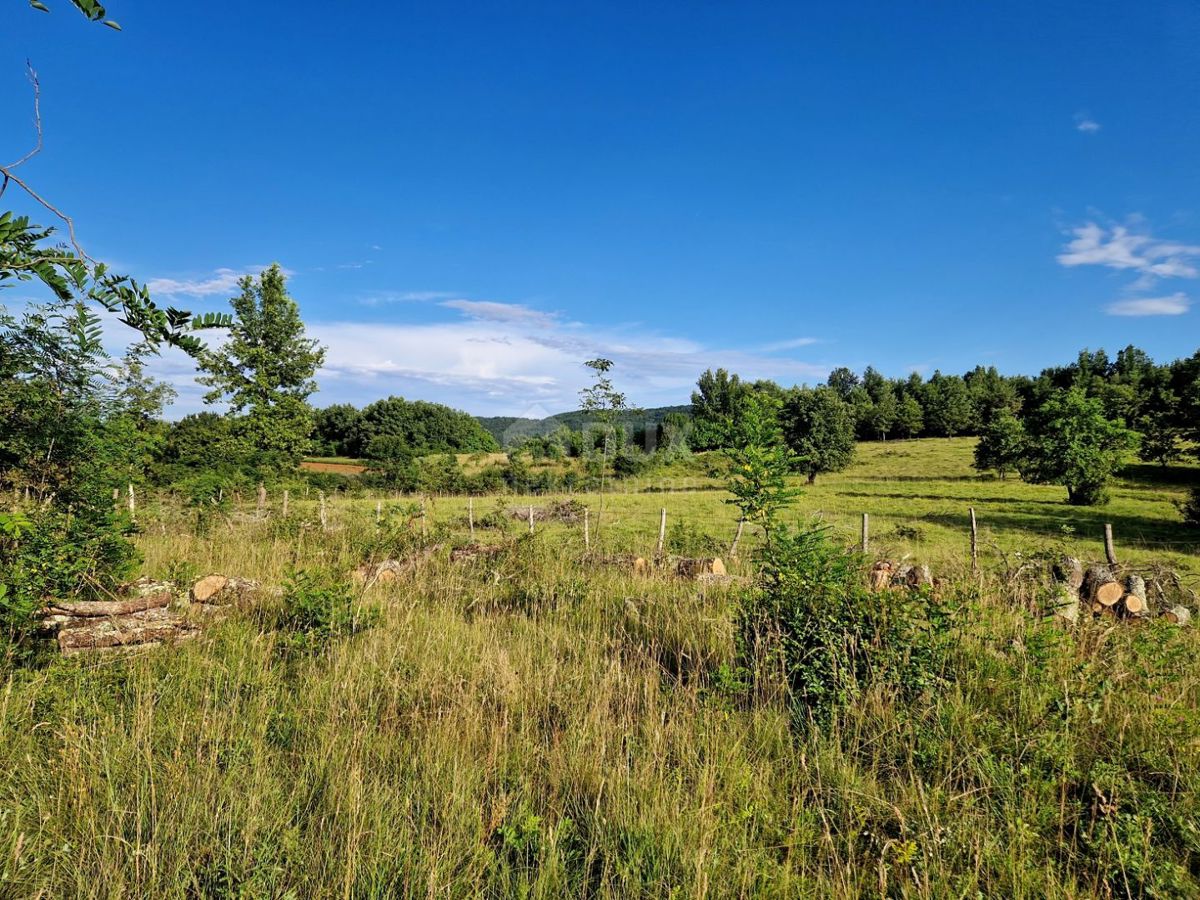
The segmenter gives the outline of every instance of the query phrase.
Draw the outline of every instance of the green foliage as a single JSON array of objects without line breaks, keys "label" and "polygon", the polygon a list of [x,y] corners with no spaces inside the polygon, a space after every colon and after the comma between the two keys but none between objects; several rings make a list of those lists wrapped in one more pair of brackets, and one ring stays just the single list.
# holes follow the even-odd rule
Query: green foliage
[{"label": "green foliage", "polygon": [[[170,307],[164,309],[154,303],[145,287],[127,277],[110,273],[104,263],[93,263],[72,249],[50,242],[54,230],[32,224],[28,218],[0,211],[0,290],[18,283],[34,281],[41,283],[59,303],[90,303],[116,315],[119,320],[140,332],[150,347],[166,344],[177,347],[192,355],[198,354],[204,347],[193,332],[207,328],[226,327],[230,321],[227,316],[212,316],[196,319],[189,312]],[[8,171],[0,169],[5,185],[8,181]]]},{"label": "green foliage", "polygon": [[913,395],[905,395],[898,404],[895,426],[895,431],[898,436],[906,438],[917,437],[922,431],[924,427],[924,417],[922,408],[918,400]]},{"label": "green foliage", "polygon": [[694,429],[691,438],[693,449],[702,451],[723,448],[727,446],[735,425],[740,418],[742,406],[749,389],[736,374],[731,374],[722,368],[715,371],[708,369],[699,377],[696,390],[691,394],[692,414]]},{"label": "green foliage", "polygon": [[132,411],[124,391],[115,389],[101,342],[98,316],[84,302],[59,302],[43,307],[28,307],[19,320],[0,313],[0,473],[0,493],[15,497],[0,551],[0,581],[5,591],[2,627],[8,649],[0,652],[11,661],[26,657],[33,633],[29,610],[39,608],[47,598],[67,598],[101,588],[127,575],[136,554],[128,540],[131,523],[113,510],[112,489],[130,475],[130,453],[138,448],[126,426]]},{"label": "green foliage", "polygon": [[960,376],[946,376],[936,371],[923,388],[922,396],[925,430],[928,435],[938,437],[952,437],[959,434],[970,433],[974,425],[971,398],[966,384]]},{"label": "green foliage", "polygon": [[351,404],[336,404],[314,412],[314,424],[313,451],[315,455],[356,457],[361,454],[362,448],[355,443],[361,439],[362,413]]},{"label": "green foliage", "polygon": [[281,608],[275,626],[282,632],[279,645],[287,653],[310,654],[322,652],[338,639],[350,636],[374,626],[380,617],[376,610],[356,605],[351,585],[323,570],[299,570],[290,574],[285,584]]},{"label": "green foliage", "polygon": [[230,301],[235,314],[228,341],[221,349],[200,354],[200,383],[212,388],[204,397],[208,403],[227,402],[234,417],[233,433],[266,462],[292,468],[306,451],[313,426],[312,411],[305,400],[317,389],[313,377],[324,358],[324,349],[307,338],[296,302],[287,294],[284,273],[276,263],[260,274],[257,280],[247,276],[240,281],[241,294]]},{"label": "green foliage", "polygon": [[1023,478],[1029,482],[1061,484],[1068,489],[1068,502],[1074,505],[1097,505],[1107,501],[1107,485],[1113,473],[1124,463],[1137,444],[1137,435],[1117,422],[1107,419],[1100,399],[1087,397],[1080,388],[1053,392],[1042,406],[1028,416],[1026,428],[1028,436],[1019,466]]},{"label": "green foliage", "polygon": [[739,508],[743,521],[760,527],[769,544],[777,515],[800,493],[787,485],[787,475],[795,464],[795,455],[783,441],[779,423],[780,401],[768,393],[752,393],[747,397],[732,436],[732,445],[724,451],[730,462],[727,488],[733,496],[728,502]]},{"label": "green foliage", "polygon": [[764,692],[770,693],[775,679],[782,678],[798,718],[827,722],[832,714],[858,698],[867,686],[882,686],[909,700],[939,685],[950,643],[949,621],[944,609],[929,597],[918,594],[889,595],[883,602],[868,591],[862,557],[835,544],[827,528],[819,526],[790,531],[778,528],[766,554],[760,583],[745,599],[738,622],[744,667],[754,674]]},{"label": "green foliage", "polygon": [[843,470],[852,462],[855,449],[855,420],[850,406],[831,386],[817,389],[797,388],[789,392],[780,415],[784,440],[794,455],[794,468],[806,475],[810,484],[814,483],[818,474]]},{"label": "green foliage", "polygon": [[[379,448],[372,450],[372,443],[379,438],[395,439],[388,444],[388,455],[394,456],[401,444],[412,454],[494,452],[499,448],[495,440],[471,415],[443,405],[392,396],[367,405],[355,422],[346,409],[334,407],[336,418],[349,420],[350,435],[342,435],[341,450],[351,456],[378,458]],[[333,439],[335,432],[326,434],[326,440]]]},{"label": "green foliage", "polygon": [[1009,472],[1017,469],[1025,449],[1025,432],[1021,423],[1007,408],[1001,408],[986,425],[974,452],[974,467],[981,471],[994,471],[1003,479]]}]

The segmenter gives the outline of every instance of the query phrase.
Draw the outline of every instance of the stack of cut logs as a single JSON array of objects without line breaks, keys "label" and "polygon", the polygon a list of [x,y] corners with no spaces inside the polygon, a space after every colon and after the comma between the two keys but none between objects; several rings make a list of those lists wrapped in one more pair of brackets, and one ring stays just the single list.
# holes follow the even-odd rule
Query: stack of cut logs
[{"label": "stack of cut logs", "polygon": [[921,564],[898,563],[884,559],[873,564],[869,573],[870,585],[873,591],[879,592],[892,587],[905,587],[917,589],[935,584],[929,566]]},{"label": "stack of cut logs", "polygon": [[[1145,579],[1136,573],[1122,574],[1119,567],[1097,564],[1084,567],[1080,560],[1068,556],[1060,559],[1053,567],[1052,573],[1054,581],[1052,611],[1055,616],[1070,623],[1077,622],[1083,609],[1097,616],[1109,616],[1135,620],[1149,618],[1153,613]],[[1173,624],[1185,625],[1190,622],[1190,612],[1185,606],[1167,606],[1161,610],[1161,615]]]},{"label": "stack of cut logs", "polygon": [[205,619],[220,614],[231,605],[250,598],[260,591],[258,582],[220,575],[210,575],[197,580],[187,596],[181,596],[176,584],[142,578],[121,588],[111,600],[53,601],[42,612],[41,626],[44,633],[55,635],[61,652],[66,655],[89,651],[114,650],[187,640],[197,636]]}]

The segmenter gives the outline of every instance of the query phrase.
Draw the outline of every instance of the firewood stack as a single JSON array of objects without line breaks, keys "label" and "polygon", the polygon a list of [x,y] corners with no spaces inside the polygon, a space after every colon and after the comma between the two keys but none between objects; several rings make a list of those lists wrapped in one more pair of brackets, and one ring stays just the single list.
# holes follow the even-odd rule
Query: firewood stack
[{"label": "firewood stack", "polygon": [[[1053,590],[1051,608],[1054,616],[1070,624],[1077,623],[1082,610],[1089,612],[1094,616],[1112,617],[1127,620],[1144,620],[1155,614],[1148,592],[1146,579],[1137,573],[1124,573],[1120,567],[1098,564],[1084,567],[1080,560],[1070,556],[1061,558],[1053,567]],[[1185,625],[1190,622],[1190,612],[1185,606],[1164,604],[1158,613],[1173,624]],[[1161,587],[1156,593],[1165,600],[1165,594]]]},{"label": "firewood stack", "polygon": [[880,592],[892,588],[904,588],[917,589],[936,586],[929,565],[902,562],[898,563],[884,558],[874,563],[868,573],[869,583],[873,592]]},{"label": "firewood stack", "polygon": [[41,628],[44,633],[55,635],[60,651],[66,656],[88,651],[112,651],[188,640],[198,635],[205,619],[220,614],[230,606],[256,595],[260,589],[256,581],[219,575],[210,575],[198,580],[185,596],[173,582],[161,582],[143,578],[122,587],[111,600],[51,601],[42,611]]}]

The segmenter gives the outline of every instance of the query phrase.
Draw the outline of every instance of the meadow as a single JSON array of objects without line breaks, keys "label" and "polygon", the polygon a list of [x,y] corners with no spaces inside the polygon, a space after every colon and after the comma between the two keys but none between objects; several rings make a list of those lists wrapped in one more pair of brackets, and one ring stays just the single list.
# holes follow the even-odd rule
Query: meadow
[{"label": "meadow", "polygon": [[[944,653],[924,662],[937,686],[911,698],[870,682],[826,722],[799,721],[783,697],[750,689],[738,671],[737,613],[745,583],[701,585],[660,568],[646,576],[585,560],[580,525],[538,522],[534,534],[509,511],[555,497],[476,498],[476,540],[506,546],[492,562],[453,565],[439,552],[394,581],[369,586],[353,597],[364,627],[298,653],[272,607],[242,609],[194,641],[135,654],[61,658],[8,677],[0,707],[0,897],[134,897],[1198,897],[1200,885],[1200,637],[1156,620],[1134,627],[1091,619],[1068,631],[1034,613],[1011,574],[1015,559],[1067,548],[1088,559],[1102,558],[1101,527],[1111,521],[1122,561],[1174,566],[1191,586],[1200,567],[1200,536],[1184,529],[1172,504],[1199,475],[1195,467],[1130,471],[1106,508],[1069,508],[1059,488],[979,478],[969,469],[970,440],[864,444],[853,468],[805,488],[792,514],[798,523],[820,517],[846,545],[856,541],[861,512],[871,514],[872,552],[927,562],[949,582],[938,598]],[[142,504],[140,546],[148,574],[187,581],[206,571],[240,574],[283,586],[295,569],[345,574],[362,562],[429,544],[460,545],[469,539],[465,497],[429,498],[423,532],[414,498],[331,498],[323,531],[314,496],[294,498],[289,520],[244,514],[204,519],[166,499]],[[656,478],[614,483],[611,493],[584,496],[596,552],[653,555],[661,508],[668,509],[669,550],[697,553],[728,546],[737,517],[701,460]],[[967,507],[980,516],[981,573],[968,571]],[[752,576],[750,534],[732,574]]]}]

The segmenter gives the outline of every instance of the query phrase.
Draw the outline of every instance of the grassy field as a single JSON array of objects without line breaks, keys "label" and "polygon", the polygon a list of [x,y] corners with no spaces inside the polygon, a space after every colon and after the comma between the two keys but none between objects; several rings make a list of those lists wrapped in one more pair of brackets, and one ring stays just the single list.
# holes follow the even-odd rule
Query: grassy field
[{"label": "grassy field", "polygon": [[[844,472],[821,476],[814,486],[795,481],[802,490],[791,517],[798,523],[816,517],[838,530],[847,544],[858,540],[862,513],[869,514],[872,545],[880,555],[907,556],[936,565],[961,564],[969,558],[969,508],[977,510],[981,561],[998,566],[1014,553],[1055,545],[1087,559],[1103,558],[1103,525],[1112,523],[1120,558],[1131,563],[1159,562],[1191,574],[1200,574],[1200,532],[1184,527],[1176,505],[1200,479],[1200,465],[1182,464],[1163,469],[1150,465],[1134,465],[1113,485],[1111,502],[1101,507],[1072,507],[1065,502],[1065,489],[1057,486],[1024,484],[1015,474],[1004,480],[980,475],[971,466],[974,438],[862,443],[854,464]],[[728,546],[736,529],[736,510],[728,505],[719,481],[702,474],[706,464],[698,461],[675,472],[612,483],[610,493],[572,495],[602,518],[598,533],[618,547],[650,555],[656,544],[660,508],[666,507],[670,525],[683,521],[689,529],[711,536],[713,547]],[[427,510],[431,520],[452,525],[459,536],[465,536],[466,497],[430,498]],[[496,507],[542,506],[566,495],[475,498],[477,516]],[[342,502],[338,511],[350,519],[373,515],[377,497]],[[582,540],[579,526],[557,529],[566,540]],[[463,456],[463,465],[481,465],[479,460]],[[504,458],[493,454],[486,462]]]},{"label": "grassy field", "polygon": [[[968,468],[969,441],[867,444],[854,468],[806,490],[796,516],[820,515],[852,539],[860,512],[869,511],[879,551],[925,558],[953,578],[941,601],[949,640],[934,689],[910,699],[872,683],[821,727],[798,725],[781,697],[746,690],[734,673],[739,585],[703,588],[660,571],[646,577],[582,562],[579,525],[540,525],[531,539],[516,519],[476,535],[511,547],[494,565],[451,565],[441,554],[394,582],[372,586],[356,602],[379,611],[371,627],[310,654],[286,653],[286,634],[268,608],[245,609],[193,642],[127,657],[67,658],[8,678],[0,705],[0,897],[195,897],[1200,897],[1200,639],[1196,630],[1087,621],[1069,633],[1033,615],[1007,576],[1004,555],[1066,541],[1097,557],[1101,523],[1113,522],[1121,556],[1197,569],[1197,536],[1183,531],[1171,504],[1195,469],[1121,483],[1104,510],[1068,508],[1060,489],[975,479]],[[198,522],[184,510],[146,503],[140,541],[148,573],[179,578],[217,570],[283,584],[292,568],[346,572],[365,559],[416,543],[409,499],[382,502],[395,529],[374,526],[375,498],[332,502],[328,532],[315,525],[315,502],[296,497],[291,520],[234,518]],[[696,474],[585,499],[599,545],[653,552],[660,505],[689,529],[675,538],[693,548],[732,537],[734,516],[711,481]],[[465,499],[440,498],[427,503],[429,541],[466,540]],[[979,511],[986,555],[980,580],[967,578],[965,521],[970,504]],[[507,497],[475,501],[476,517],[528,502]]]}]

